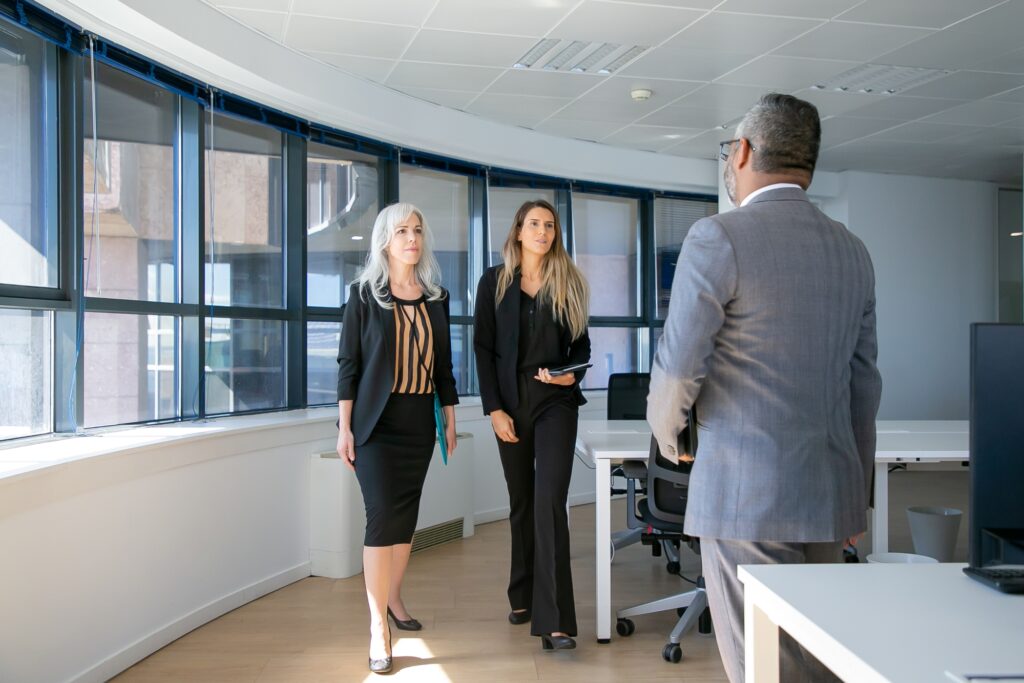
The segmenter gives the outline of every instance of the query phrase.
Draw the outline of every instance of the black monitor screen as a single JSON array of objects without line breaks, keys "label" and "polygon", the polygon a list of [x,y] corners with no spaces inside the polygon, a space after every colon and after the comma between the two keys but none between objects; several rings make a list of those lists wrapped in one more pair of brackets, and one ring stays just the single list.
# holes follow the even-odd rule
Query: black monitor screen
[{"label": "black monitor screen", "polygon": [[1009,560],[1000,556],[999,543],[993,542],[997,535],[1004,537],[1013,545],[1012,538],[1024,529],[1024,324],[972,324],[971,329],[970,458],[971,480],[970,503],[970,564],[978,567]]}]

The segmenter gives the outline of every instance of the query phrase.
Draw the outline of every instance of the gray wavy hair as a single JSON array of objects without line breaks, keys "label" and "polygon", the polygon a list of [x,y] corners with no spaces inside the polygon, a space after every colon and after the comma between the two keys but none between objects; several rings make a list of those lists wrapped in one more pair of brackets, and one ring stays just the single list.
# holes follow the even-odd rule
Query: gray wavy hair
[{"label": "gray wavy hair", "polygon": [[428,300],[432,301],[442,299],[441,273],[438,263],[433,254],[433,237],[423,213],[415,205],[408,203],[394,203],[381,210],[375,221],[372,232],[370,249],[364,266],[354,281],[359,286],[361,295],[367,289],[380,307],[388,309],[393,308],[389,284],[390,276],[388,256],[388,248],[398,225],[413,215],[419,218],[423,229],[423,245],[420,259],[415,268],[415,275]]}]

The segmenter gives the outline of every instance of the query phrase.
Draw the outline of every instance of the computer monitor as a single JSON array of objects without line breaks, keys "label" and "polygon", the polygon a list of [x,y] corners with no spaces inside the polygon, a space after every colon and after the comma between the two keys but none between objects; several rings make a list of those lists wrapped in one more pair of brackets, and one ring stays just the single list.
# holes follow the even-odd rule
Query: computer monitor
[{"label": "computer monitor", "polygon": [[972,567],[984,567],[1001,564],[1024,564],[1024,324],[971,324],[970,428],[969,447],[971,479],[970,488],[970,563]]}]

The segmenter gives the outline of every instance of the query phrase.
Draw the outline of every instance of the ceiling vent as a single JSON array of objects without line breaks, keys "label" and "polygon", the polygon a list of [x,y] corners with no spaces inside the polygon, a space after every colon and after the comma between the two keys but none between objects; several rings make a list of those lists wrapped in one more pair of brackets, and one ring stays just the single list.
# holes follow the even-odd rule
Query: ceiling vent
[{"label": "ceiling vent", "polygon": [[884,65],[864,64],[837,76],[826,82],[817,84],[811,87],[820,90],[830,90],[844,92],[890,95],[902,92],[950,74],[949,70],[940,70],[912,67],[904,67]]},{"label": "ceiling vent", "polygon": [[612,43],[588,42],[564,39],[549,38],[541,40],[514,63],[512,68],[542,71],[555,71],[581,73],[611,74],[628,64],[648,50],[648,46],[623,45]]}]

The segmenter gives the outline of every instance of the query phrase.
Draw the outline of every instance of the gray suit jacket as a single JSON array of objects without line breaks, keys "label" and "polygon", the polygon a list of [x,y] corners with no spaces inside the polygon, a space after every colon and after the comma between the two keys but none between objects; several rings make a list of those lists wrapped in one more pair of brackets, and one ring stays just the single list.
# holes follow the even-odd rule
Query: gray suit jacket
[{"label": "gray suit jacket", "polygon": [[697,536],[756,541],[819,542],[839,540],[865,530],[875,447],[875,423],[882,383],[877,370],[873,266],[864,244],[841,224],[828,218],[797,188],[777,188],[757,196],[748,206],[697,221],[686,236],[676,270],[668,315],[653,364],[647,417],[664,453],[674,454],[678,435],[686,425],[686,411],[696,400],[699,446],[691,477],[685,520],[685,533]]}]

